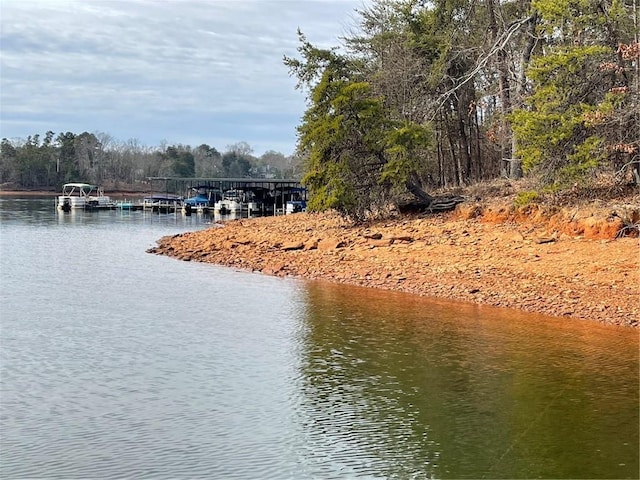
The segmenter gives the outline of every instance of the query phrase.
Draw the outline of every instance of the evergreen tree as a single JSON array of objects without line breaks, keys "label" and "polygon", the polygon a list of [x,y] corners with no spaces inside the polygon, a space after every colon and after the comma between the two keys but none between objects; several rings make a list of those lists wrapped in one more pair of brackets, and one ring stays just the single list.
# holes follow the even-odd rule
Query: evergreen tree
[{"label": "evergreen tree", "polygon": [[65,133],[61,133],[56,137],[56,141],[58,152],[58,162],[57,167],[59,184],[82,181],[80,177],[80,170],[78,164],[78,159],[76,155],[75,142],[76,135],[71,132],[67,132]]},{"label": "evergreen tree", "polygon": [[546,182],[562,187],[574,183],[600,167],[609,156],[612,137],[628,131],[634,138],[621,144],[638,144],[638,131],[637,116],[631,115],[625,125],[619,125],[618,132],[608,132],[602,128],[604,121],[625,104],[633,109],[638,108],[627,95],[629,78],[632,73],[621,64],[617,41],[629,40],[628,18],[630,10],[616,0],[606,2],[586,0],[537,0],[532,3],[540,18],[537,34],[546,39],[546,47],[534,56],[526,74],[531,82],[531,93],[524,108],[516,110],[512,117],[514,131],[518,142],[518,154],[522,157],[524,170],[538,172]]},{"label": "evergreen tree", "polygon": [[166,154],[172,165],[172,169],[175,175],[182,177],[193,177],[195,174],[195,158],[191,151],[190,147],[185,147],[180,145],[178,146],[173,146],[167,147]]},{"label": "evergreen tree", "polygon": [[[369,82],[364,81],[351,61],[334,50],[319,49],[311,45],[300,32],[301,45],[298,49],[303,59],[285,58],[285,63],[299,80],[298,87],[308,89],[309,106],[298,129],[299,137],[299,151],[307,158],[306,173],[303,178],[311,193],[310,210],[335,209],[356,220],[381,213],[397,198],[398,193],[407,191],[407,184],[412,185],[420,149],[424,149],[430,138],[428,128],[408,121],[393,120],[383,98],[373,93]],[[427,194],[416,188],[428,198]]]}]

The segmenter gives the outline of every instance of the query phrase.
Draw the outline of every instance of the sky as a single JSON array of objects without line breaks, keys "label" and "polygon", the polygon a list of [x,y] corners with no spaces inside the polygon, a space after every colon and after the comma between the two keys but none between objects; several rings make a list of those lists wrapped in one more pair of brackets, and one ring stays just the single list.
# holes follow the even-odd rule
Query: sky
[{"label": "sky", "polygon": [[0,138],[16,140],[51,130],[56,134],[65,132],[105,134],[115,142],[135,141],[142,146],[187,145],[195,147],[205,143],[224,153],[230,145],[247,141],[256,156],[272,150],[288,156],[295,152],[296,130],[305,109],[305,93],[295,89],[296,81],[282,62],[283,56],[298,57],[298,27],[311,43],[319,47],[341,46],[340,37],[350,33],[358,22],[357,10],[367,5],[364,0],[0,0]]}]

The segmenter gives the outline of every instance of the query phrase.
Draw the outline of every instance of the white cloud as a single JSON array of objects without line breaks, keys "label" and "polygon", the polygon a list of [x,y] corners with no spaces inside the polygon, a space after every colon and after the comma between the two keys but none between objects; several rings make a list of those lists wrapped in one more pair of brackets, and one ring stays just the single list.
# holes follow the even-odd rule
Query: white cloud
[{"label": "white cloud", "polygon": [[[268,127],[274,145],[286,146],[283,153],[292,153],[295,140],[295,128],[304,108],[304,100],[282,62],[283,55],[294,56],[298,45],[296,29],[300,28],[311,42],[322,47],[338,46],[339,39],[354,22],[354,9],[364,5],[360,0],[287,1],[283,0],[117,0],[67,1],[3,0],[0,13],[1,31],[1,136],[22,137],[43,132],[42,127],[56,131],[103,131],[120,139],[136,138],[148,145],[158,144],[164,139],[186,144],[207,143],[220,148],[239,141],[260,142],[268,151],[268,138],[250,138]],[[210,132],[224,129],[225,115],[233,115],[237,131],[221,136]],[[225,145],[215,143],[212,138],[225,139]]]}]

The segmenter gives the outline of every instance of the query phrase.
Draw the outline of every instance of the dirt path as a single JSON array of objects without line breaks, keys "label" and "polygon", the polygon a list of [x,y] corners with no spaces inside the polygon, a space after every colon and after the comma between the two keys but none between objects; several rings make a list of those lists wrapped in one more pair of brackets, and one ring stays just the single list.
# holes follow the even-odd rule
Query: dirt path
[{"label": "dirt path", "polygon": [[356,227],[347,225],[340,217],[333,215],[302,214],[232,221],[206,230],[162,238],[150,252],[172,256],[184,260],[207,262],[274,275],[318,279],[460,300],[633,327],[637,327],[640,316],[640,251],[638,238],[611,238],[618,227],[609,219],[601,222],[585,219],[582,225],[573,224],[573,234],[549,230],[549,222],[544,226],[534,222],[520,223],[503,219],[496,223],[496,213],[477,216],[463,209],[452,215],[413,217]]}]

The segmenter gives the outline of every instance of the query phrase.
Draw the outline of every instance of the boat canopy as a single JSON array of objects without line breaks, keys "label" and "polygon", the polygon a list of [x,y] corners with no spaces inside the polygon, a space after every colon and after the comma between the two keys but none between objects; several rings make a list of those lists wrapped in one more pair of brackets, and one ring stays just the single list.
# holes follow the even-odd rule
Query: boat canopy
[{"label": "boat canopy", "polygon": [[98,187],[96,186],[91,184],[83,183],[68,183],[63,185],[63,188],[69,187],[84,188],[88,188],[95,189]]},{"label": "boat canopy", "polygon": [[99,195],[102,195],[102,190],[98,186],[86,183],[73,182],[64,184],[62,190],[62,196],[87,196],[95,192]]}]

